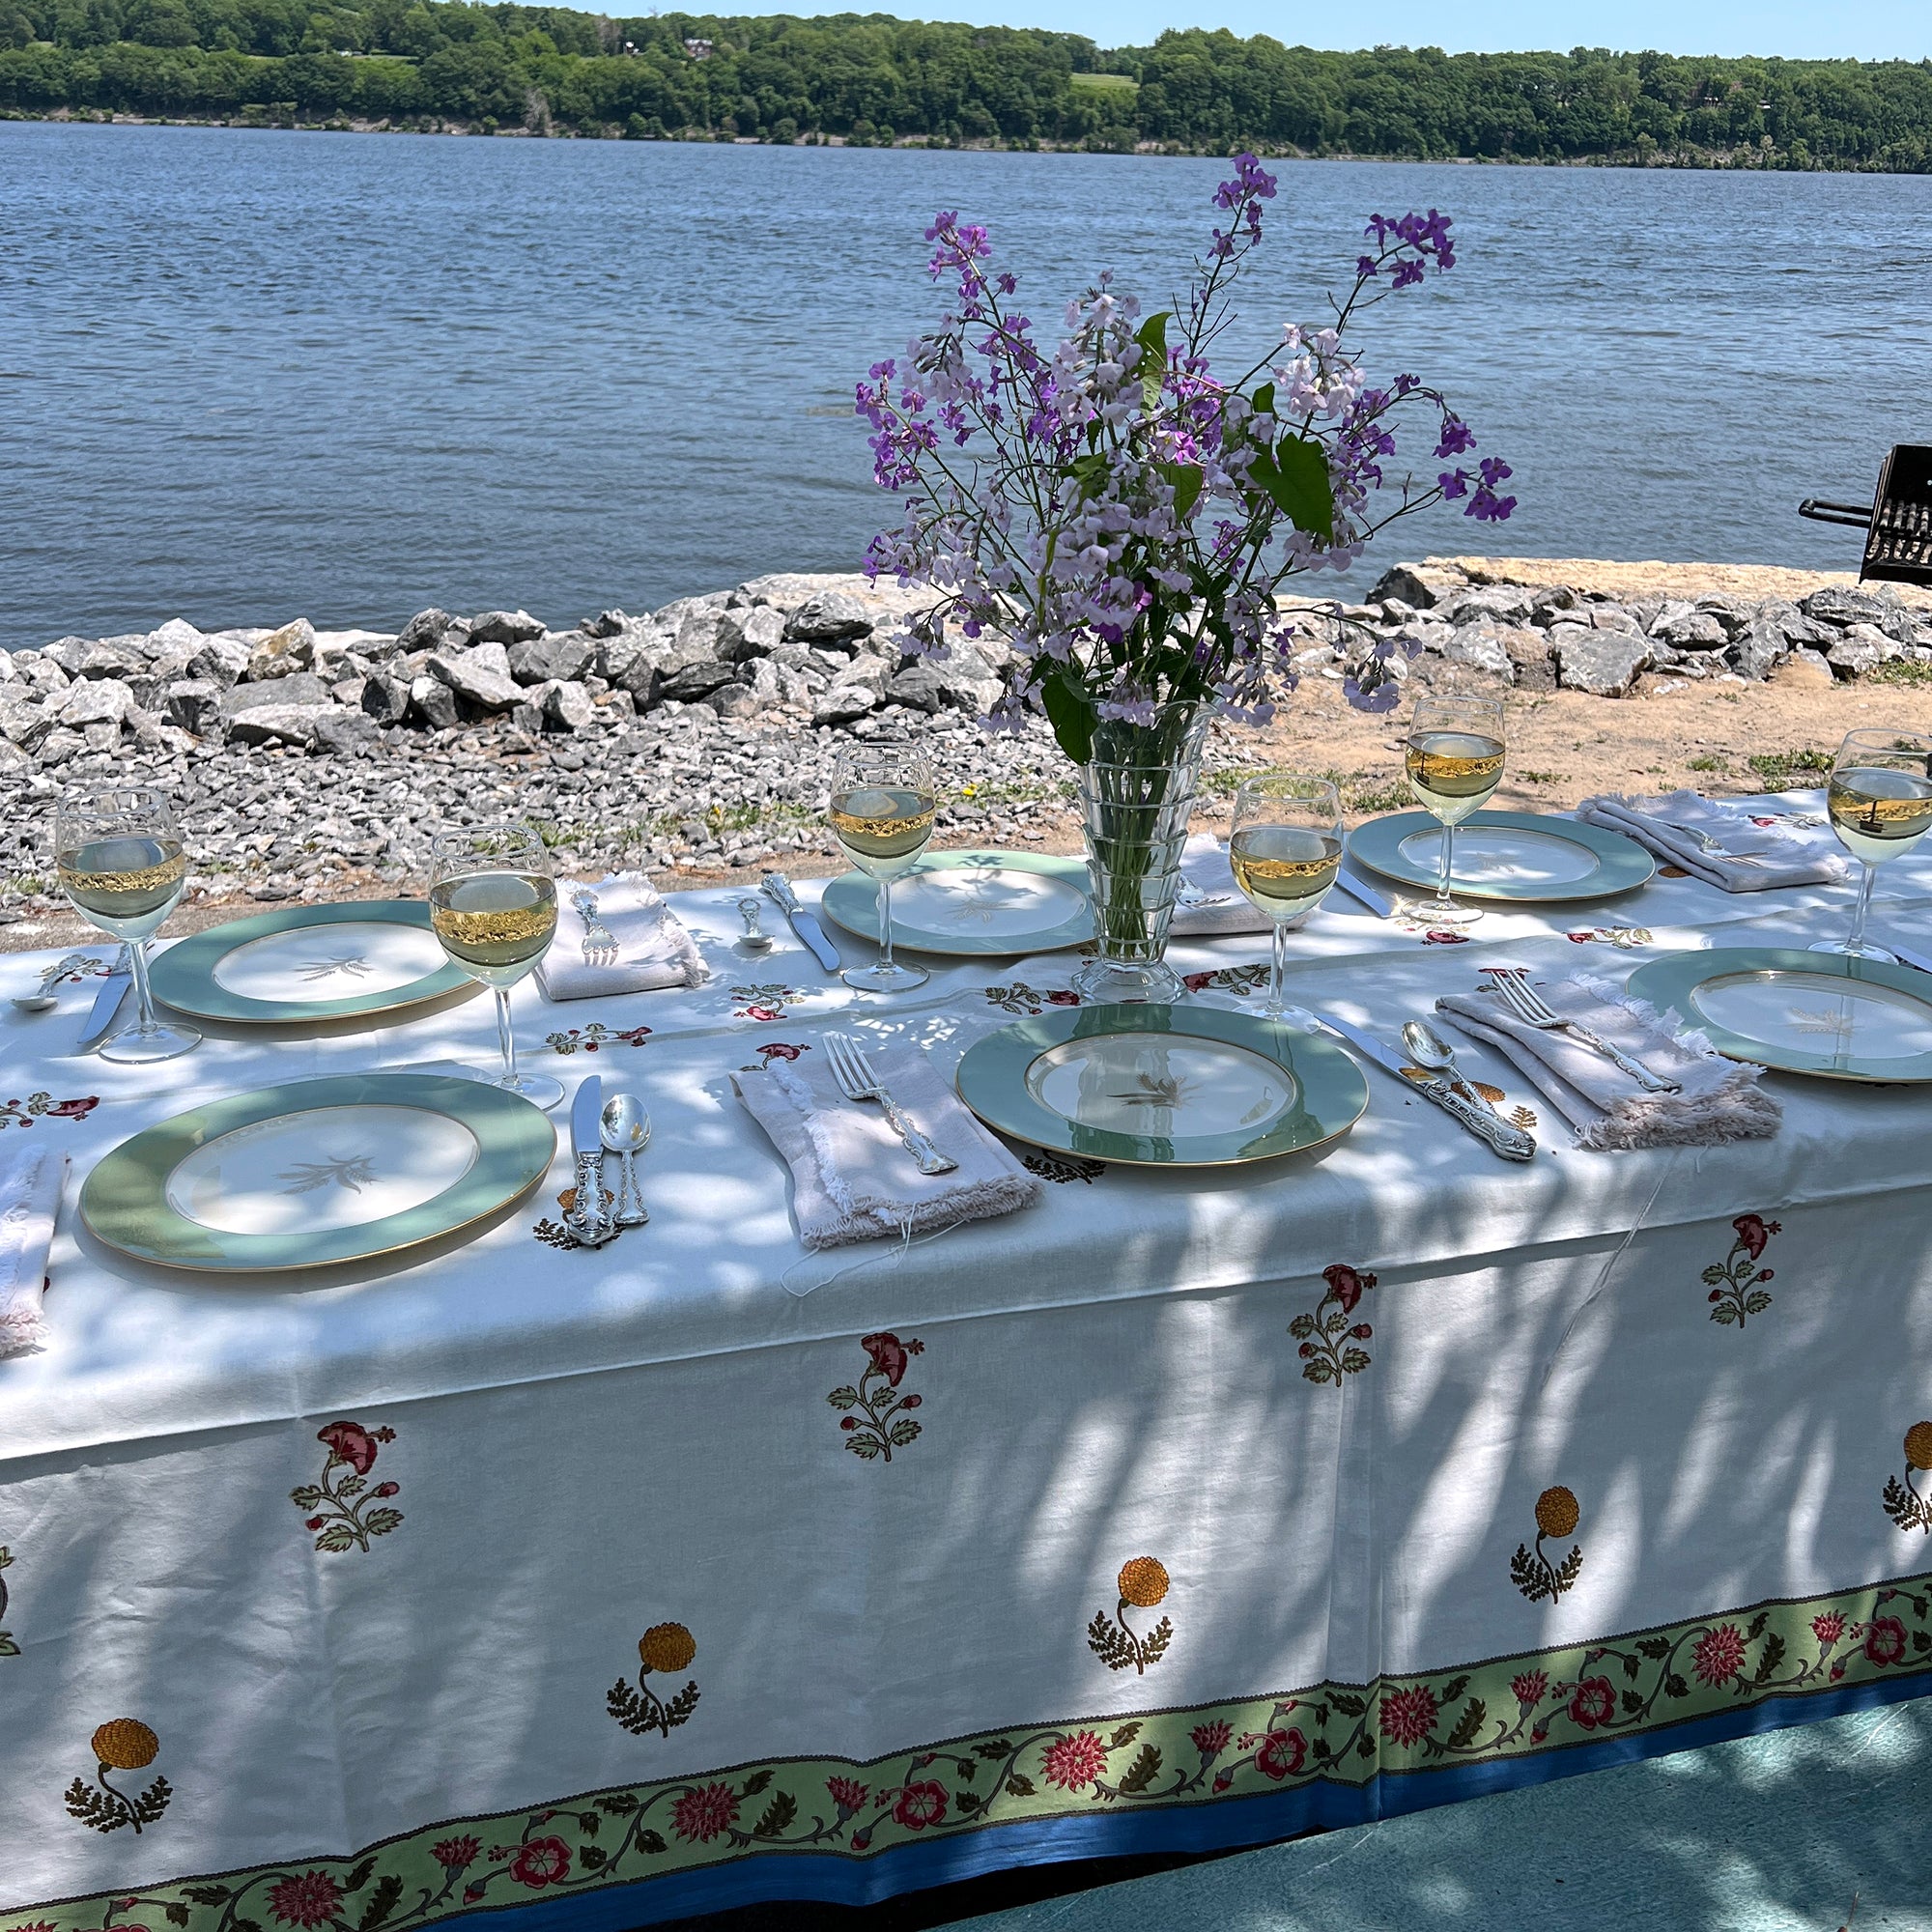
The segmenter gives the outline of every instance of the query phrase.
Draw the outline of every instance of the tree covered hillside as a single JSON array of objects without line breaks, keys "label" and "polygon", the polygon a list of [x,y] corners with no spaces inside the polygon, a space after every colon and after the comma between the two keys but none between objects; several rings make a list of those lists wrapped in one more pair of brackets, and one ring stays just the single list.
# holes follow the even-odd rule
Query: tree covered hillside
[{"label": "tree covered hillside", "polygon": [[1197,30],[1163,35],[1152,47],[1104,50],[1077,35],[901,21],[879,15],[616,18],[549,7],[463,4],[463,0],[372,0],[330,6],[307,0],[0,0],[0,111],[135,113],[149,117],[355,123],[683,138],[906,140],[1227,151],[1241,144],[1271,152],[1918,170],[1932,169],[1932,64],[1688,59],[1646,52],[1449,56],[1433,49],[1335,53]]}]

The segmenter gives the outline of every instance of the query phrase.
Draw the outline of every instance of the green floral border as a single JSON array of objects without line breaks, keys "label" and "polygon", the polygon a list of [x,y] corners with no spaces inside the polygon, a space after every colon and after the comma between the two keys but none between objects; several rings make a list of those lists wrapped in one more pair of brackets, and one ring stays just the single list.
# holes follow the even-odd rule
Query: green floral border
[{"label": "green floral border", "polygon": [[472,1910],[547,1901],[767,1852],[866,1855],[982,1827],[1148,1805],[1194,1804],[1293,1789],[1321,1778],[1357,1789],[1378,1775],[1504,1760],[1661,1728],[1744,1707],[1774,1695],[1867,1686],[1932,1670],[1932,1574],[1808,1600],[1767,1604],[1625,1636],[1357,1687],[1325,1684],[1296,1692],[1124,1719],[1073,1720],[993,1732],[865,1763],[810,1758],[641,1783],[522,1811],[431,1826],[349,1859],[320,1858],[0,1914],[0,1932],[80,1932],[170,1926],[185,1932],[411,1931]]}]

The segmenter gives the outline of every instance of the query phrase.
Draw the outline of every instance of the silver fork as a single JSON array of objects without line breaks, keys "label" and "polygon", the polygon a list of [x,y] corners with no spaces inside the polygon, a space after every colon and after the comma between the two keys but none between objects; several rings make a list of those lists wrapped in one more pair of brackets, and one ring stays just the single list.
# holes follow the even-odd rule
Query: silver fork
[{"label": "silver fork", "polygon": [[601,922],[595,897],[588,890],[581,890],[573,895],[573,906],[586,922],[581,948],[583,962],[589,966],[598,967],[615,965],[618,955],[618,943],[613,933]]},{"label": "silver fork", "polygon": [[1210,894],[1183,879],[1178,890],[1176,903],[1178,909],[1190,910],[1213,906],[1229,902],[1233,895],[1228,894]]},{"label": "silver fork", "polygon": [[852,1102],[876,1101],[882,1106],[886,1119],[923,1175],[934,1176],[955,1170],[957,1163],[941,1152],[901,1110],[868,1068],[867,1057],[849,1036],[830,1034],[822,1038],[828,1061],[841,1094]]},{"label": "silver fork", "polygon": [[1489,974],[1503,998],[1520,1019],[1539,1030],[1565,1032],[1619,1067],[1652,1093],[1681,1093],[1681,1083],[1657,1074],[1581,1024],[1559,1017],[1529,982],[1525,969],[1489,969]]}]

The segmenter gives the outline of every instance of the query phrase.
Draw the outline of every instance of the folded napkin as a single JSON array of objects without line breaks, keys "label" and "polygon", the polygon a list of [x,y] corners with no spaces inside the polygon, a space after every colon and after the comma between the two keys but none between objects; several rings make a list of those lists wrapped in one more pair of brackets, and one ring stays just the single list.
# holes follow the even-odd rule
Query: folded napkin
[{"label": "folded napkin", "polygon": [[1537,1029],[1517,1018],[1496,993],[1486,991],[1437,1000],[1437,1009],[1461,1031],[1499,1051],[1566,1117],[1582,1148],[1600,1151],[1672,1145],[1715,1145],[1774,1135],[1782,1120],[1781,1104],[1758,1085],[1763,1069],[1719,1057],[1699,1033],[1677,1029],[1654,1009],[1601,980],[1579,975],[1568,980],[1534,983],[1556,1015],[1582,1025],[1657,1074],[1681,1082],[1681,1093],[1650,1093],[1606,1058],[1566,1033]]},{"label": "folded napkin", "polygon": [[965,1107],[922,1051],[904,1046],[867,1056],[899,1107],[957,1167],[945,1175],[923,1176],[875,1102],[847,1102],[839,1093],[821,1053],[814,1047],[797,1061],[773,1060],[762,1071],[747,1069],[734,1076],[739,1096],[791,1169],[794,1185],[793,1207],[803,1245],[810,1250],[944,1228],[968,1220],[1000,1215],[1036,1203],[1043,1188]]},{"label": "folded napkin", "polygon": [[[586,888],[560,883],[556,937],[536,974],[543,993],[554,1002],[704,983],[709,972],[693,937],[643,873],[624,871]],[[617,942],[617,958],[611,964],[590,965],[584,961],[582,946],[587,921],[572,901],[584,889],[594,896],[599,920]]]},{"label": "folded napkin", "polygon": [[67,1154],[42,1140],[0,1162],[0,1357],[38,1350],[46,1341],[42,1300],[46,1282],[47,1259],[69,1163]]},{"label": "folded napkin", "polygon": [[[1713,802],[1686,789],[1658,798],[1607,794],[1584,800],[1576,812],[1578,819],[1625,834],[1664,861],[1728,893],[1743,893],[1814,883],[1843,883],[1852,876],[1853,866],[1828,826],[1794,826],[1783,813],[1753,809],[1750,801]],[[1717,842],[1708,846],[1697,833]]]},{"label": "folded napkin", "polygon": [[1226,846],[1210,833],[1190,835],[1183,848],[1181,866],[1183,881],[1219,903],[1190,906],[1178,899],[1170,930],[1177,937],[1248,934],[1267,931],[1270,923],[1240,892],[1232,872]]}]

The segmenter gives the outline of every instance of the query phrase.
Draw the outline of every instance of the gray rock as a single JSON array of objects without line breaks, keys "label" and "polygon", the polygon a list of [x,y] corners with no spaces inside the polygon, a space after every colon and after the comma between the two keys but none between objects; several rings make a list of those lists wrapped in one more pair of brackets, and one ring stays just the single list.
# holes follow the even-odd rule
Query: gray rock
[{"label": "gray rock", "polygon": [[784,629],[787,637],[811,642],[823,642],[864,636],[872,629],[872,615],[857,598],[841,591],[823,591],[810,596],[795,610]]},{"label": "gray rock", "polygon": [[77,674],[84,678],[128,678],[146,673],[149,662],[145,652],[130,649],[117,640],[101,640],[91,645],[77,668]]},{"label": "gray rock", "polygon": [[243,744],[288,743],[306,748],[316,743],[319,721],[346,716],[331,704],[288,704],[270,703],[250,708],[231,717],[229,729],[232,739]]},{"label": "gray rock", "polygon": [[449,728],[458,722],[458,705],[455,692],[440,679],[425,672],[414,677],[410,688],[412,711],[432,728]]},{"label": "gray rock", "polygon": [[1648,640],[1612,631],[1604,631],[1561,623],[1550,630],[1550,641],[1557,660],[1559,683],[1566,688],[1580,690],[1600,696],[1620,697],[1627,694],[1653,659]]},{"label": "gray rock", "polygon": [[353,675],[331,683],[329,689],[331,700],[340,707],[360,711],[363,692],[367,681],[364,675]]},{"label": "gray rock", "polygon": [[1780,599],[1768,599],[1757,606],[1749,628],[1774,627],[1783,636],[1788,645],[1802,645],[1821,650],[1828,648],[1839,635],[1836,628],[1820,623],[1805,614],[1796,604]]},{"label": "gray rock", "polygon": [[254,647],[248,659],[247,676],[251,681],[264,682],[279,679],[309,668],[315,661],[315,632],[308,620],[299,618],[263,637]]},{"label": "gray rock", "polygon": [[1615,632],[1634,637],[1643,635],[1642,628],[1635,617],[1627,610],[1615,604],[1595,604],[1587,606],[1577,613],[1577,621],[1586,621],[1591,628]]},{"label": "gray rock", "polygon": [[579,730],[590,725],[596,709],[582,683],[568,679],[554,679],[539,688],[540,696],[535,696],[545,722],[558,729]]},{"label": "gray rock", "polygon": [[210,680],[184,678],[171,683],[166,689],[163,699],[165,714],[178,726],[199,737],[219,735],[224,728],[226,715],[222,708],[222,688]]},{"label": "gray rock", "polygon": [[1536,593],[1529,587],[1507,583],[1476,586],[1443,602],[1439,613],[1459,626],[1488,618],[1506,624],[1519,625],[1529,621],[1536,604]]},{"label": "gray rock", "polygon": [[23,695],[17,697],[0,692],[0,739],[31,752],[39,746],[55,726],[58,700],[51,705],[30,700]]},{"label": "gray rock", "polygon": [[1799,608],[1816,622],[1843,628],[1861,623],[1881,626],[1889,611],[1886,602],[1870,592],[1840,586],[1826,586],[1799,600]]},{"label": "gray rock", "polygon": [[76,754],[88,749],[87,740],[78,732],[64,726],[51,731],[43,739],[36,752],[36,762],[43,768],[61,765]]},{"label": "gray rock", "polygon": [[512,677],[506,650],[500,641],[490,641],[464,652],[439,651],[431,654],[426,666],[427,673],[480,709],[491,712],[506,711],[519,701],[523,692]]},{"label": "gray rock", "polygon": [[1374,602],[1396,598],[1418,610],[1432,609],[1436,601],[1435,593],[1408,565],[1399,564],[1383,573],[1369,593],[1369,601]]},{"label": "gray rock", "polygon": [[411,699],[411,688],[408,682],[383,671],[376,671],[364,680],[360,700],[362,711],[380,726],[401,725],[408,715]]},{"label": "gray rock", "polygon": [[1651,627],[1650,634],[1653,639],[1679,650],[1709,650],[1720,648],[1730,641],[1731,632],[1717,614],[1678,601],[1667,606]]},{"label": "gray rock", "polygon": [[443,648],[461,648],[469,639],[469,621],[436,607],[419,612],[407,623],[397,637],[398,650],[404,653]]},{"label": "gray rock", "polygon": [[631,620],[621,608],[604,611],[595,617],[582,620],[578,627],[586,636],[600,639],[619,636]]},{"label": "gray rock", "polygon": [[1442,649],[1442,655],[1446,662],[1462,665],[1515,684],[1516,666],[1499,639],[1495,627],[1486,622],[1474,622],[1462,625],[1454,631]]},{"label": "gray rock", "polygon": [[127,684],[116,678],[103,677],[81,681],[72,685],[63,698],[57,715],[59,724],[73,730],[97,724],[110,725],[117,734],[132,703],[132,696]]},{"label": "gray rock", "polygon": [[146,654],[152,659],[159,659],[182,653],[192,654],[203,643],[204,634],[185,618],[177,617],[167,621],[146,636]]},{"label": "gray rock", "polygon": [[20,747],[0,737],[0,779],[18,779],[35,769],[35,761],[31,754]]},{"label": "gray rock", "polygon": [[0,649],[0,685],[15,681],[17,674],[14,668],[13,655],[4,649]]},{"label": "gray rock", "polygon": [[1742,636],[1756,616],[1756,601],[1728,593],[1716,592],[1696,599],[1696,610],[1713,616],[1725,628],[1728,641]]},{"label": "gray rock", "polygon": [[1731,662],[1741,675],[1753,681],[1762,681],[1793,649],[1788,636],[1781,623],[1759,617],[1734,644],[1730,653]]},{"label": "gray rock", "polygon": [[861,686],[873,692],[875,696],[882,696],[888,680],[896,669],[896,659],[890,660],[872,652],[860,652],[835,674],[834,683],[840,686]]},{"label": "gray rock", "polygon": [[1528,626],[1501,628],[1496,634],[1497,641],[1507,653],[1516,671],[1516,682],[1521,688],[1534,691],[1552,691],[1557,683],[1554,654],[1547,632]]},{"label": "gray rock", "polygon": [[[674,648],[674,632],[659,625],[654,618],[627,619],[620,631],[604,637],[594,665],[599,674],[614,685],[626,685],[634,670],[648,687],[660,652]],[[637,670],[640,659],[647,659],[641,671]]]},{"label": "gray rock", "polygon": [[602,657],[604,641],[578,630],[523,641],[510,647],[507,658],[510,674],[520,685],[533,686],[555,680],[580,680]]},{"label": "gray rock", "polygon": [[70,678],[79,675],[81,665],[86,656],[94,647],[95,640],[67,636],[44,647],[41,654],[41,661],[55,666]]},{"label": "gray rock", "polygon": [[722,719],[744,718],[753,715],[759,708],[759,702],[753,692],[746,684],[733,682],[718,688],[703,699]]},{"label": "gray rock", "polygon": [[721,618],[718,631],[718,650],[721,657],[733,662],[742,662],[770,655],[785,639],[785,619],[781,611],[769,604],[727,611]]},{"label": "gray rock", "polygon": [[863,686],[841,685],[827,690],[817,700],[813,708],[812,721],[813,726],[838,724],[850,722],[864,716],[874,709],[878,698],[872,691]]},{"label": "gray rock", "polygon": [[736,680],[736,666],[714,658],[681,666],[663,678],[659,693],[659,696],[687,702],[694,701]]},{"label": "gray rock", "polygon": [[305,707],[327,704],[332,701],[328,686],[312,672],[299,671],[262,682],[246,682],[233,686],[221,697],[222,712],[232,720],[251,710],[266,707]]},{"label": "gray rock", "polygon": [[1826,661],[1840,677],[1853,677],[1868,672],[1892,656],[1902,654],[1902,648],[1872,624],[1858,623],[1849,627],[1841,638],[1826,654]]},{"label": "gray rock", "polygon": [[495,611],[481,613],[469,620],[469,633],[471,643],[509,645],[541,637],[547,627],[525,611],[521,609],[514,611]]},{"label": "gray rock", "polygon": [[366,755],[380,743],[381,729],[374,719],[361,711],[335,706],[317,715],[313,720],[312,740],[314,748],[340,756]]},{"label": "gray rock", "polygon": [[247,670],[252,653],[249,646],[232,636],[216,635],[206,639],[191,656],[186,667],[188,678],[213,683],[225,690],[239,682]]},{"label": "gray rock", "polygon": [[1566,585],[1548,585],[1537,587],[1528,619],[1531,625],[1547,628],[1563,613],[1576,610],[1580,602],[1577,593]]},{"label": "gray rock", "polygon": [[949,707],[946,692],[947,681],[939,666],[929,659],[921,660],[898,671],[885,681],[883,695],[886,701],[928,714],[935,714]]}]

